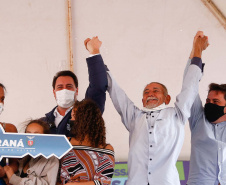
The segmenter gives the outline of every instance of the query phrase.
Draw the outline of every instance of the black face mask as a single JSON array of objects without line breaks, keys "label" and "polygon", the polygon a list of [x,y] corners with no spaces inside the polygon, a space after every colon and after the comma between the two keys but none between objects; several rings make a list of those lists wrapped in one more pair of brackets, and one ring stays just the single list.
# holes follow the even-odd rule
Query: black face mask
[{"label": "black face mask", "polygon": [[71,128],[72,128],[75,123],[75,120],[69,120],[69,124]]},{"label": "black face mask", "polygon": [[210,122],[214,122],[225,114],[224,111],[225,106],[219,106],[215,104],[210,103],[206,103],[204,109],[205,115],[208,121]]}]

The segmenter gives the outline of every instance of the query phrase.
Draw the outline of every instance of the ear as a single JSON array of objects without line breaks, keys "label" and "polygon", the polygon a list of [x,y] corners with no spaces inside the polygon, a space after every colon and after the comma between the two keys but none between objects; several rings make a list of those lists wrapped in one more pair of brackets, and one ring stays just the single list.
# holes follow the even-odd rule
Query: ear
[{"label": "ear", "polygon": [[167,95],[165,100],[165,104],[168,105],[169,104],[171,99],[170,95]]},{"label": "ear", "polygon": [[74,111],[72,108],[71,115],[71,120],[75,120]]},{"label": "ear", "polygon": [[142,99],[143,107],[145,106],[144,103],[145,103],[144,99]]},{"label": "ear", "polygon": [[53,93],[56,100],[56,94],[54,89],[53,88]]},{"label": "ear", "polygon": [[78,88],[76,88],[76,92],[75,93],[77,97],[78,95]]}]

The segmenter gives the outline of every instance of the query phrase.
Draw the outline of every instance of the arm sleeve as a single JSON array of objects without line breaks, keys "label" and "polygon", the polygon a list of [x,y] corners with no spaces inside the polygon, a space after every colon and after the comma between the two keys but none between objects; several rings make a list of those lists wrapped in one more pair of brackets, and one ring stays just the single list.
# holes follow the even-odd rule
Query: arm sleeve
[{"label": "arm sleeve", "polygon": [[[176,98],[175,107],[176,113],[177,111],[177,115],[181,120],[183,124],[184,122],[184,125],[190,116],[191,112],[191,108],[197,96],[198,96],[199,82],[201,79],[202,75],[202,71],[199,64],[200,64],[201,60],[199,57],[199,61],[195,61],[195,63],[194,64],[192,60],[190,65],[188,61],[188,63],[185,69],[184,77],[183,80],[182,89],[180,93]],[[197,56],[195,60],[198,60]]]},{"label": "arm sleeve", "polygon": [[197,65],[201,70],[203,73],[205,64],[201,62],[203,61],[198,57],[195,57],[192,59],[189,58],[186,65],[184,72],[183,79],[184,79],[187,73],[188,69],[191,64]]},{"label": "arm sleeve", "polygon": [[135,117],[136,110],[138,110],[138,109],[134,104],[127,96],[125,93],[119,86],[110,73],[111,72],[107,72],[108,80],[108,91],[111,99],[113,103],[115,108],[120,115],[123,123],[127,129],[127,130],[131,131],[133,127]]},{"label": "arm sleeve", "polygon": [[106,98],[107,82],[107,76],[104,63],[102,58],[101,55],[96,55],[86,59],[87,61],[88,70],[89,76],[89,85],[86,92],[85,98],[89,98],[96,102],[100,109],[103,114],[104,110]]},{"label": "arm sleeve", "polygon": [[26,177],[27,178],[22,178],[14,174],[13,175],[10,179],[9,182],[10,184],[15,185],[55,185],[56,183],[58,170],[59,168],[59,161],[57,158],[53,157],[51,157],[45,165],[40,175],[39,174],[35,174],[35,172],[33,172]]},{"label": "arm sleeve", "polygon": [[186,66],[184,70],[183,79],[183,81],[188,71],[188,69],[191,64],[191,59],[189,58],[186,64]]},{"label": "arm sleeve", "polygon": [[203,110],[203,108],[201,100],[199,95],[198,94],[192,106],[191,111],[191,115],[189,119],[189,124],[191,132],[195,127],[199,121],[198,122],[199,118],[204,114],[202,114]]},{"label": "arm sleeve", "polygon": [[[194,102],[191,108],[191,113],[189,118],[189,122],[190,130],[193,130],[198,122],[199,117],[203,114],[201,114],[203,109],[203,108],[201,100],[199,95],[199,93],[196,97]],[[184,79],[187,73],[188,69],[191,64],[191,59],[189,59],[186,66],[184,71],[184,75],[183,79]],[[200,65],[200,63],[198,65],[201,69],[203,73],[204,68],[204,64]]]}]

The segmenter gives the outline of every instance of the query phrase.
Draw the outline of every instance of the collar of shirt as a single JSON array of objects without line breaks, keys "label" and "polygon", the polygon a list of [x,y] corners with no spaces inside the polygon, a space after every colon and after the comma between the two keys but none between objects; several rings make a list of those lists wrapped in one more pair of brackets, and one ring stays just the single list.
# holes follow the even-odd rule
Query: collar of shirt
[{"label": "collar of shirt", "polygon": [[[54,114],[55,120],[55,122],[54,120],[56,127],[58,127],[59,123],[60,123],[64,116],[60,115],[60,114],[57,109],[57,107],[54,111],[53,116]],[[73,106],[69,108],[68,108],[65,113],[65,116],[73,107]]]},{"label": "collar of shirt", "polygon": [[216,123],[209,123],[214,126],[219,126],[221,127],[224,126],[222,127],[226,126],[226,121],[222,121],[224,122]]},{"label": "collar of shirt", "polygon": [[157,107],[150,109],[149,109],[145,107],[144,106],[142,110],[145,112],[149,112],[154,111],[152,112],[157,111],[167,108],[166,104],[164,103],[162,104]]}]

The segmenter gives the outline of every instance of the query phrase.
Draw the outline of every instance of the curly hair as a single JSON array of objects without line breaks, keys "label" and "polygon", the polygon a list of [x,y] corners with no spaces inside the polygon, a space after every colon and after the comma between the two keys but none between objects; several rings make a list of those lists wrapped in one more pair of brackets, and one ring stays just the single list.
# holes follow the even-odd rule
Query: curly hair
[{"label": "curly hair", "polygon": [[76,103],[75,104],[72,111],[73,111],[75,119],[73,124],[72,127],[71,133],[73,137],[75,137],[76,140],[80,141],[80,144],[84,141],[86,137],[91,144],[92,147],[106,146],[106,131],[104,120],[103,120],[101,112],[99,108],[94,101],[87,99],[86,99]]}]

